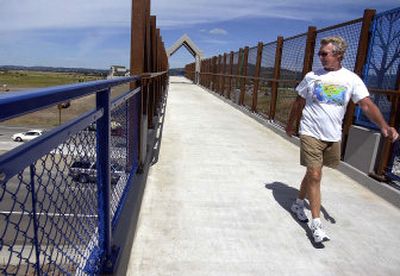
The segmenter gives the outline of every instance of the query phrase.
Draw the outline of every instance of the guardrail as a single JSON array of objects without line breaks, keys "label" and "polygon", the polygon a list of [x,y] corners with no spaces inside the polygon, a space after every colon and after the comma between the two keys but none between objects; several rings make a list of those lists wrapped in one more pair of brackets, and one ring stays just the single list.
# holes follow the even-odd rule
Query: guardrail
[{"label": "guardrail", "polygon": [[[165,100],[168,87],[167,72],[160,73],[83,83],[15,93],[9,93],[0,96],[0,121],[4,121],[24,114],[92,94],[96,94],[96,109],[55,128],[32,140],[7,152],[0,156],[0,274],[7,275],[75,274],[79,275],[113,272],[119,249],[113,246],[113,230],[119,222],[119,213],[125,203],[127,193],[134,183],[134,175],[140,171],[146,150],[147,129],[155,125],[153,121]],[[129,82],[131,89],[122,95],[111,100],[111,88]]]},{"label": "guardrail", "polygon": [[[400,8],[375,15],[375,10],[364,10],[364,17],[318,30],[314,27],[309,27],[308,32],[287,38],[278,36],[276,41],[268,43],[260,42],[257,46],[241,48],[237,51],[224,54],[201,60],[200,85],[214,91],[240,105],[283,127],[286,126],[291,105],[297,95],[294,89],[307,72],[321,67],[318,57],[318,41],[325,36],[340,35],[348,41],[348,49],[343,63],[345,67],[361,76],[367,85],[372,98],[381,110],[390,125],[400,130],[400,92],[399,88],[400,40]],[[399,153],[388,139],[384,139],[383,145],[378,157],[379,163],[373,176],[383,180],[391,179],[400,182],[400,157]],[[346,143],[350,127],[353,123],[371,128],[373,124],[351,103],[344,121],[343,132],[343,156],[346,148]],[[195,64],[191,63],[185,66],[186,77],[194,81]]]}]

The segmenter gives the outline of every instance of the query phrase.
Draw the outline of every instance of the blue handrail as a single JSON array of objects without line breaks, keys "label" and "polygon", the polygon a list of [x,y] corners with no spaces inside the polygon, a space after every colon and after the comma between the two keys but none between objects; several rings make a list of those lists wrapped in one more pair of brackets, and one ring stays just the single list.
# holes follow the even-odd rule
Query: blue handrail
[{"label": "blue handrail", "polygon": [[[133,156],[127,156],[128,145],[138,148],[138,133],[128,138],[128,126],[134,126],[134,131],[139,131],[140,115],[141,87],[129,91],[111,101],[110,96],[111,88],[126,83],[140,81],[141,77],[136,76],[53,87],[29,91],[8,93],[0,96],[0,122],[54,105],[91,94],[96,94],[96,109],[88,112],[43,134],[43,135],[0,155],[0,253],[7,263],[0,263],[0,274],[7,274],[16,271],[18,275],[33,272],[38,275],[52,273],[96,274],[110,271],[115,264],[117,250],[112,245],[112,224],[116,222],[117,210],[123,204],[137,168],[138,152]],[[75,162],[92,162],[93,157],[96,161],[94,169],[85,176],[92,181],[96,182],[96,186],[80,183],[71,172]],[[87,128],[94,123],[97,125],[95,137]],[[14,235],[12,239],[8,238],[9,234]],[[116,126],[115,136],[112,131]],[[112,164],[119,169],[111,168]],[[134,140],[127,144],[128,139]],[[128,168],[128,163],[134,165]],[[29,170],[29,176],[24,171]],[[19,219],[13,218],[20,215]],[[127,121],[133,120],[133,124]],[[8,254],[8,258],[3,257]]]},{"label": "blue handrail", "polygon": [[70,100],[92,94],[116,86],[129,82],[140,80],[140,76],[136,76],[132,77],[124,77],[115,79],[94,81],[69,85],[64,85],[47,88],[21,92],[11,92],[1,95],[0,96],[0,122],[6,120],[32,112]]}]

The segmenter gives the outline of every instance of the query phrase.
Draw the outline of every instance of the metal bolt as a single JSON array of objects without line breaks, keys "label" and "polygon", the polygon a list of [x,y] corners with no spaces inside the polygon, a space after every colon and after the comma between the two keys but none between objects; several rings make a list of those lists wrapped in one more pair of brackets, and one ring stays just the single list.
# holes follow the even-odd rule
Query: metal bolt
[{"label": "metal bolt", "polygon": [[4,172],[0,172],[0,181],[4,181],[6,178],[6,174]]}]

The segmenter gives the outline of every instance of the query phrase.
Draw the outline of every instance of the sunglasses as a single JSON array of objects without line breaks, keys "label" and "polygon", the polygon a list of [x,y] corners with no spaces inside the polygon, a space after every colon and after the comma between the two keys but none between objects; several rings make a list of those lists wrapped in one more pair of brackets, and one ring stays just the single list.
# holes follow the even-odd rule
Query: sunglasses
[{"label": "sunglasses", "polygon": [[329,52],[327,52],[319,51],[318,54],[318,56],[325,57],[329,55]]}]

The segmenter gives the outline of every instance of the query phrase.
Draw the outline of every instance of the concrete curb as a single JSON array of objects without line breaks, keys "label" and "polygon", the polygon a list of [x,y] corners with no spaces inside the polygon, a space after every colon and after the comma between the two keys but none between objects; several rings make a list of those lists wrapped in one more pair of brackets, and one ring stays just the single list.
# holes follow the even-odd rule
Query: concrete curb
[{"label": "concrete curb", "polygon": [[[353,167],[345,162],[342,161],[337,169],[344,174],[365,187],[371,191],[396,207],[400,209],[400,190],[394,187],[387,183],[380,182],[370,177],[364,173]],[[274,132],[278,135],[290,142],[300,147],[300,142],[298,137],[288,137],[282,127],[271,121],[256,113],[252,112],[243,106],[239,106],[230,100],[211,90],[203,86],[199,85],[202,88],[208,92],[212,95],[216,97],[252,118],[258,122],[262,125],[268,128]]]}]

